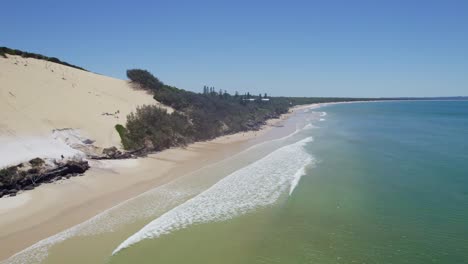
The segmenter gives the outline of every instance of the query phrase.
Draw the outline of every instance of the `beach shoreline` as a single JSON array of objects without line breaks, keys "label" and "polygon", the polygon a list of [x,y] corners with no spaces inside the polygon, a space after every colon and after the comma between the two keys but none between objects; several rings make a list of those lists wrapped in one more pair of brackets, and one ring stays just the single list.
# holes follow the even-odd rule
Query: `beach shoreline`
[{"label": "beach shoreline", "polygon": [[36,243],[41,240],[79,224],[108,209],[147,191],[176,179],[193,171],[225,159],[267,139],[262,137],[269,131],[279,126],[292,115],[303,109],[319,107],[324,104],[313,104],[293,107],[289,112],[276,119],[268,120],[266,125],[260,131],[250,131],[223,136],[210,141],[193,143],[184,148],[173,148],[142,158],[131,160],[91,161],[91,169],[82,176],[60,181],[50,184],[44,184],[33,190],[20,193],[16,196],[0,199],[0,242],[3,246],[0,250],[0,260],[4,260]]}]

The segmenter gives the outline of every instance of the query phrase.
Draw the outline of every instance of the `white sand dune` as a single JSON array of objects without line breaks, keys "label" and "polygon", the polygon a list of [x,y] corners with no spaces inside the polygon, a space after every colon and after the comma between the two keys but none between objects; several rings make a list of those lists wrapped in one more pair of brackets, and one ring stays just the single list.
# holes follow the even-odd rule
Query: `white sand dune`
[{"label": "white sand dune", "polygon": [[120,139],[114,127],[118,123],[125,124],[127,115],[139,106],[147,104],[159,104],[150,95],[144,91],[132,89],[128,81],[116,79],[80,70],[70,67],[42,60],[9,55],[7,59],[0,56],[0,137],[6,137],[49,136],[53,129],[72,128],[80,131],[83,137],[95,140],[97,146],[106,147],[120,144]]},{"label": "white sand dune", "polygon": [[[173,110],[161,105],[147,92],[133,89],[129,82],[100,75],[47,61],[17,56],[10,56],[6,58],[0,57],[0,142],[3,147],[0,150],[0,168],[36,157],[57,158],[62,156],[69,157],[78,153],[67,146],[78,137],[95,141],[95,145],[102,147],[120,146],[120,138],[114,127],[118,124],[125,124],[127,115],[133,111],[139,106],[147,104],[157,104],[171,111]],[[53,130],[68,128],[59,139],[53,135]]]}]

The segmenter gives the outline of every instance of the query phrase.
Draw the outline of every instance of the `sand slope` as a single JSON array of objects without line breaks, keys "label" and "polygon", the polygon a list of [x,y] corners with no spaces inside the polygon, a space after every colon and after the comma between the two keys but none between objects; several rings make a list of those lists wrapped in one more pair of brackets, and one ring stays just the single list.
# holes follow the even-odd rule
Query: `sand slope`
[{"label": "sand slope", "polygon": [[[107,147],[120,144],[120,139],[114,128],[117,123],[125,124],[127,115],[141,105],[148,104],[158,104],[149,93],[132,89],[127,81],[112,78],[41,60],[9,55],[7,59],[0,57],[0,137],[9,140],[33,136],[45,137],[50,135],[53,129],[72,128],[78,130],[80,134],[95,141],[96,146]],[[114,115],[107,115],[103,113],[109,113]]]}]

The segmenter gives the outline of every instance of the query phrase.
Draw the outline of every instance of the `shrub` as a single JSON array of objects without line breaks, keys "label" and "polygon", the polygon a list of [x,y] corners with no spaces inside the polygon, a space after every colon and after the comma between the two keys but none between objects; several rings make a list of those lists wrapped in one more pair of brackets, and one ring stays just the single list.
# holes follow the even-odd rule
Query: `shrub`
[{"label": "shrub", "polygon": [[173,146],[178,146],[183,145],[191,141],[191,135],[192,129],[188,119],[184,116],[178,113],[168,114],[166,110],[153,105],[147,106],[139,107],[135,113],[130,114],[127,118],[126,129],[127,133],[126,135],[128,142],[126,145],[126,149],[134,149],[144,147],[153,150],[161,150],[169,148]]},{"label": "shrub", "polygon": [[125,149],[132,149],[133,147],[131,143],[132,142],[129,142],[127,135],[127,131],[125,127],[123,125],[119,124],[118,124],[114,126],[119,135],[121,139],[122,144]]},{"label": "shrub", "polygon": [[155,91],[159,90],[163,85],[163,83],[149,72],[145,70],[137,69],[129,69],[131,70],[127,70],[127,77],[133,82],[137,84],[143,89],[149,90],[154,92]]},{"label": "shrub", "polygon": [[12,186],[16,184],[19,179],[20,181],[20,176],[18,172],[18,167],[16,166],[12,166],[0,170],[0,186],[4,186],[4,187],[8,186]]},{"label": "shrub", "polygon": [[40,167],[44,165],[45,163],[46,162],[42,159],[40,158],[36,158],[29,161],[29,163],[34,167]]}]

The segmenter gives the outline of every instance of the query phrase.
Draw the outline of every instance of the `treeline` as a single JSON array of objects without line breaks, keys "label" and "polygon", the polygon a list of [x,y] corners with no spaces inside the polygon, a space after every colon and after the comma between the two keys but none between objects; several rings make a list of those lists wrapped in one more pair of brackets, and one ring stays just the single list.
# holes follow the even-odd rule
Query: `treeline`
[{"label": "treeline", "polygon": [[151,92],[156,100],[174,109],[174,113],[169,113],[164,109],[154,106],[145,106],[138,108],[136,112],[129,115],[125,126],[117,124],[116,128],[121,137],[124,148],[128,150],[143,149],[150,150],[161,150],[176,146],[184,145],[191,142],[207,140],[223,135],[250,130],[258,130],[269,119],[278,117],[282,114],[287,113],[290,106],[305,104],[331,102],[337,102],[361,100],[372,100],[364,98],[359,99],[353,98],[318,98],[296,97],[267,97],[268,94],[253,96],[248,93],[241,95],[237,92],[233,95],[223,90],[216,91],[214,87],[205,86],[202,93],[196,93],[171,86],[165,84],[146,70],[133,69],[127,71],[127,76],[134,86]]},{"label": "treeline", "polygon": [[184,145],[191,142],[211,139],[219,136],[243,131],[260,129],[267,119],[276,118],[288,111],[290,104],[286,98],[272,98],[267,102],[253,102],[245,101],[243,97],[238,95],[232,95],[224,91],[218,93],[213,91],[200,94],[170,86],[163,83],[146,70],[133,69],[127,71],[127,75],[133,84],[140,88],[152,92],[156,100],[176,110],[172,114],[156,106],[145,106],[138,108],[136,112],[129,115],[125,126],[116,127],[122,139],[122,143],[125,149],[132,149],[145,148],[149,150],[160,150],[175,146]]},{"label": "treeline", "polygon": [[323,103],[344,102],[366,101],[368,101],[388,100],[389,99],[381,98],[357,98],[337,97],[282,97],[288,100],[293,104],[291,105],[302,105],[306,104]]},{"label": "treeline", "polygon": [[78,66],[70,64],[66,62],[62,61],[57,58],[53,57],[49,57],[39,54],[22,51],[17,49],[13,49],[6,47],[0,47],[0,56],[7,58],[6,54],[11,55],[16,55],[20,56],[24,58],[33,58],[52,62],[71,67],[82,70],[87,71],[87,70]]}]

